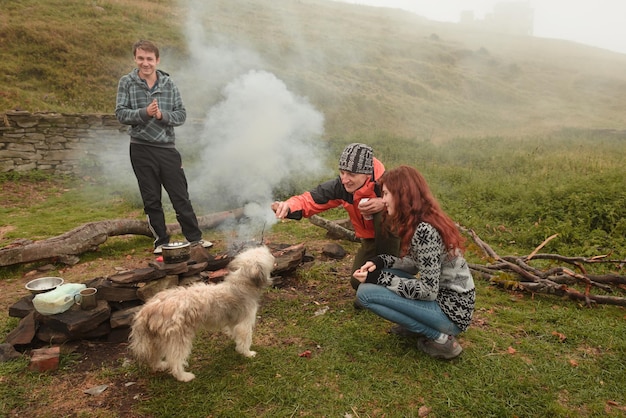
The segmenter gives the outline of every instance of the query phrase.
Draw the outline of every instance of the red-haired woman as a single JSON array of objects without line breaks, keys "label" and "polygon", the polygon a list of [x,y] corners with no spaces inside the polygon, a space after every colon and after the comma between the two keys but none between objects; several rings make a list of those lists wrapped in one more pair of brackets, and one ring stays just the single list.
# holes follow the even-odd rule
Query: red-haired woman
[{"label": "red-haired woman", "polygon": [[453,221],[440,207],[423,176],[413,167],[401,166],[385,173],[379,181],[382,188],[382,198],[386,208],[385,220],[390,226],[392,232],[401,238],[401,257],[380,254],[354,272],[353,277],[362,283],[357,289],[357,298],[362,305],[385,319],[398,324],[407,331],[424,336],[418,339],[418,348],[433,357],[443,359],[453,359],[463,351],[455,336],[468,328],[473,314],[475,302],[475,289],[472,276],[463,254],[463,239]]}]

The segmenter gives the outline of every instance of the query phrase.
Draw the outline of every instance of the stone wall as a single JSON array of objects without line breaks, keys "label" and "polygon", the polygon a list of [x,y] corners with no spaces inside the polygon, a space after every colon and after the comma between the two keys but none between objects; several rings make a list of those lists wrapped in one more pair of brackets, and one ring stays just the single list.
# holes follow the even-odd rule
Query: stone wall
[{"label": "stone wall", "polygon": [[79,174],[93,164],[94,158],[98,153],[119,152],[120,148],[127,149],[128,139],[125,126],[121,125],[113,114],[80,114],[34,113],[23,111],[8,111],[1,115],[3,123],[0,127],[0,172],[41,170],[55,174]]}]

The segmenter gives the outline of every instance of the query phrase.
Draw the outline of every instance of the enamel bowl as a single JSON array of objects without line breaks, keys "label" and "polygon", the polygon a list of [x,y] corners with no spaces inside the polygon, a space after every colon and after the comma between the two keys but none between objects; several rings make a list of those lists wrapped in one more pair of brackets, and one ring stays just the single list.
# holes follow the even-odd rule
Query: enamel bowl
[{"label": "enamel bowl", "polygon": [[42,277],[30,281],[25,285],[26,289],[30,291],[33,294],[37,294],[47,292],[52,290],[64,283],[64,279],[59,277]]}]

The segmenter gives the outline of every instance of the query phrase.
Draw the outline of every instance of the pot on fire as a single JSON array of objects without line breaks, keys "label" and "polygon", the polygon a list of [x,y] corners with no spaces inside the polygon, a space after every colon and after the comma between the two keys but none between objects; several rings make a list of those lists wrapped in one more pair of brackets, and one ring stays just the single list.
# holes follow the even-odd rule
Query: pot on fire
[{"label": "pot on fire", "polygon": [[162,246],[162,254],[164,263],[173,264],[185,262],[189,260],[190,256],[190,244],[187,242],[171,242]]}]

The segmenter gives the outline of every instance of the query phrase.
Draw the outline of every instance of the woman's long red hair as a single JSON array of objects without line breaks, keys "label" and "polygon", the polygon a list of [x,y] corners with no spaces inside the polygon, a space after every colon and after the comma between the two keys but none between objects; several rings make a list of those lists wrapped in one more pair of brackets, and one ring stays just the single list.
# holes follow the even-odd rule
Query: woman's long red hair
[{"label": "woman's long red hair", "polygon": [[395,210],[393,216],[385,212],[384,218],[391,231],[399,236],[401,243],[401,253],[405,256],[408,252],[411,240],[419,223],[426,222],[430,224],[441,234],[445,247],[450,252],[454,252],[456,248],[464,252],[464,240],[454,222],[441,208],[438,202],[432,193],[424,177],[414,168],[404,165],[385,172],[379,180],[381,187],[385,186],[393,198]]}]

